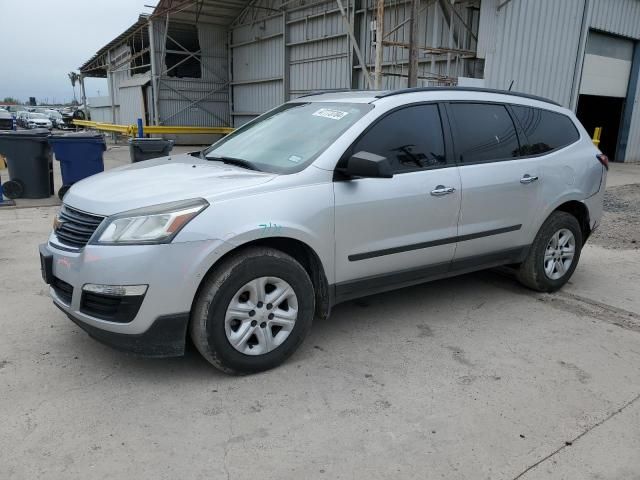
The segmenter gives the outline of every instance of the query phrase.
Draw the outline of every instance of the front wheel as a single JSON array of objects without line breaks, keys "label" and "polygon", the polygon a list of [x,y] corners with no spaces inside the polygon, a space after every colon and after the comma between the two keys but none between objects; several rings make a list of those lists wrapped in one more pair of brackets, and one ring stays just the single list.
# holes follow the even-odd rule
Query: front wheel
[{"label": "front wheel", "polygon": [[305,269],[293,258],[275,249],[258,247],[244,250],[226,260],[209,275],[200,290],[193,309],[190,325],[190,335],[196,347],[207,360],[222,371],[231,374],[253,373],[276,367],[288,358],[300,345],[310,329],[314,313],[315,299],[313,285]]},{"label": "front wheel", "polygon": [[578,264],[582,246],[582,231],[576,218],[571,214],[557,210],[549,216],[540,229],[531,247],[526,259],[520,266],[518,272],[518,278],[521,283],[530,288],[542,292],[552,292],[558,290],[569,280]]}]

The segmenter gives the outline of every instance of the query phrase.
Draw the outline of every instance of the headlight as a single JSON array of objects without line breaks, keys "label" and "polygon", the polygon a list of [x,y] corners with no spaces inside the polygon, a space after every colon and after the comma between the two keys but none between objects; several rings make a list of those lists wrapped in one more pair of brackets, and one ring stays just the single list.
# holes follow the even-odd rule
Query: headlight
[{"label": "headlight", "polygon": [[129,211],[107,218],[96,234],[96,244],[147,244],[170,243],[185,225],[209,205],[204,198],[184,201],[174,202]]}]

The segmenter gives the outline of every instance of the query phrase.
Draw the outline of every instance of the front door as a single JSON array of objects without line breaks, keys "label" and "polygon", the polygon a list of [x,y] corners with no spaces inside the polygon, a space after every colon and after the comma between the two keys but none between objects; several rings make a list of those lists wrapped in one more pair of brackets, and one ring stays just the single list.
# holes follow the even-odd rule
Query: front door
[{"label": "front door", "polygon": [[461,196],[458,169],[446,155],[441,118],[437,104],[420,104],[403,107],[383,116],[356,141],[347,154],[365,151],[388,157],[395,172],[393,178],[364,178],[335,181],[334,186],[335,197],[336,279],[340,291],[348,293],[350,284],[370,285],[370,292],[410,283],[422,276],[446,272],[454,255]]}]

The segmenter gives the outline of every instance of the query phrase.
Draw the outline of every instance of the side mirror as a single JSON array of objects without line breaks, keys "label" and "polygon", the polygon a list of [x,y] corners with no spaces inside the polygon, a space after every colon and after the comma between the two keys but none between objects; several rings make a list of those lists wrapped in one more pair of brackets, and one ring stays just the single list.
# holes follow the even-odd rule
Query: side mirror
[{"label": "side mirror", "polygon": [[352,155],[348,160],[347,165],[343,172],[350,177],[381,178],[389,178],[394,177],[388,158],[364,151],[360,151]]}]

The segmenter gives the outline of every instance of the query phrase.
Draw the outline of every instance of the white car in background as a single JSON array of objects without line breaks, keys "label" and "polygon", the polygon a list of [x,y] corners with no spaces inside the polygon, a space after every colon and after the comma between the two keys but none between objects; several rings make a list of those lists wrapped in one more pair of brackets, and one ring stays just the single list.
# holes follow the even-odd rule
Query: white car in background
[{"label": "white car in background", "polygon": [[26,115],[26,127],[30,129],[43,128],[52,129],[53,125],[51,121],[47,115],[42,113],[35,113],[31,112]]},{"label": "white car in background", "polygon": [[50,109],[43,112],[48,118],[51,122],[53,127],[56,128],[61,129],[65,128],[64,119],[61,113],[56,110]]}]

